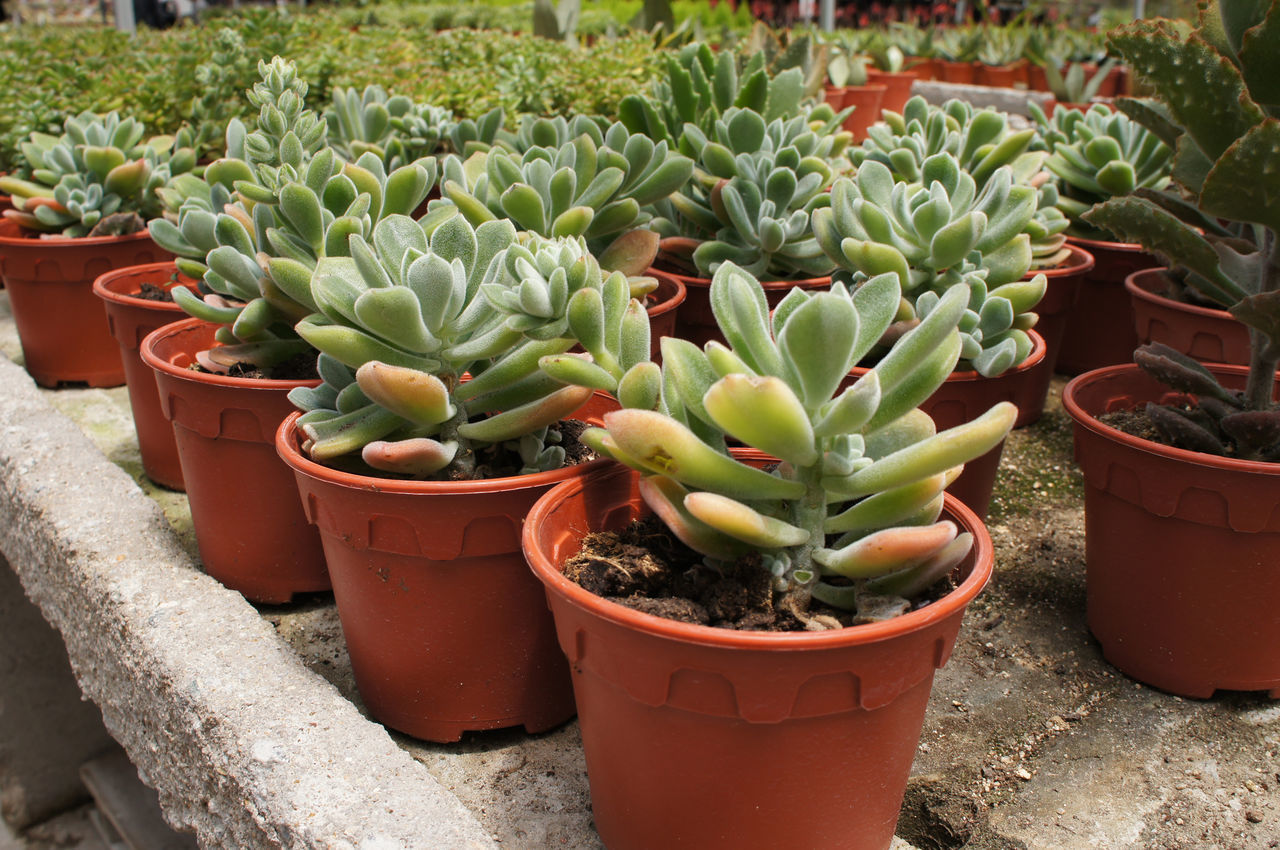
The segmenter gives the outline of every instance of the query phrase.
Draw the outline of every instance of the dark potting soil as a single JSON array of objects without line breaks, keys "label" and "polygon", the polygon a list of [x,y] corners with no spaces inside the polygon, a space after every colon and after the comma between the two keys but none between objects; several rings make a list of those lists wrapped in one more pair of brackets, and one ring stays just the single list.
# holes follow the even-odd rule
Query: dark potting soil
[{"label": "dark potting soil", "polygon": [[172,296],[167,288],[147,282],[143,282],[141,286],[140,292],[133,294],[133,297],[145,300],[159,302],[173,302]]},{"label": "dark potting soil", "polygon": [[1154,425],[1144,409],[1130,409],[1109,412],[1097,417],[1098,421],[1128,435],[1164,445],[1168,445]]},{"label": "dark potting soil", "polygon": [[[564,576],[592,593],[626,607],[666,619],[733,630],[789,632],[806,630],[806,625],[790,611],[779,608],[771,577],[755,553],[717,570],[706,564],[702,556],[680,542],[657,517],[651,515],[618,531],[598,532],[585,536],[580,552],[565,563]],[[839,610],[814,600],[808,614],[832,619],[847,627],[860,622],[854,612]],[[941,597],[955,587],[950,580],[939,582],[910,608],[920,608]]]},{"label": "dark potting soil", "polygon": [[316,356],[314,352],[305,352],[297,355],[265,371],[256,365],[248,363],[237,363],[230,367],[227,373],[229,377],[257,379],[292,380],[313,380],[319,377],[316,368]]}]

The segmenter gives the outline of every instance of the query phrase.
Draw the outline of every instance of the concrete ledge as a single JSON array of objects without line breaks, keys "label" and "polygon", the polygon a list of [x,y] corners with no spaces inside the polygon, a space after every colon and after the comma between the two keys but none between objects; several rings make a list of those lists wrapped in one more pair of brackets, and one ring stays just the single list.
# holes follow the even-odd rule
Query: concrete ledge
[{"label": "concrete ledge", "polygon": [[167,817],[176,827],[195,831],[204,847],[477,848],[496,846],[470,812],[421,765],[398,747],[381,727],[366,721],[336,689],[306,669],[252,606],[199,571],[170,530],[160,510],[123,471],[105,459],[77,426],[53,410],[21,367],[3,359],[0,368],[0,545],[28,594],[63,637],[82,691],[102,709],[107,727],[160,796]]},{"label": "concrete ledge", "polygon": [[968,101],[976,108],[991,106],[1000,111],[1029,117],[1028,100],[1034,101],[1043,109],[1054,97],[1049,93],[1029,90],[949,83],[938,81],[916,81],[912,87],[912,93],[923,97],[931,104],[940,105],[948,100],[957,98]]}]

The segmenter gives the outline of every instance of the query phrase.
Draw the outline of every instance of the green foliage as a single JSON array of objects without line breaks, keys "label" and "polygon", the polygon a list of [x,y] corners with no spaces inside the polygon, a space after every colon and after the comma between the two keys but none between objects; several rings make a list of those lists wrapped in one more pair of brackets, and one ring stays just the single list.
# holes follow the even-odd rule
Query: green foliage
[{"label": "green foliage", "polygon": [[[811,598],[863,613],[887,605],[895,614],[909,607],[906,599],[924,590],[963,558],[972,542],[949,521],[939,521],[943,489],[959,465],[998,444],[1012,425],[1016,409],[1003,402],[973,422],[939,433],[916,405],[934,391],[956,363],[961,345],[957,329],[969,295],[959,284],[867,374],[850,384],[847,372],[880,340],[896,315],[900,298],[897,279],[892,273],[869,279],[853,292],[838,282],[828,291],[793,290],[770,315],[757,279],[727,261],[717,270],[709,292],[713,311],[728,345],[712,342],[702,349],[684,340],[664,338],[662,368],[646,363],[633,367],[621,383],[623,410],[604,415],[605,428],[588,430],[582,438],[600,451],[641,472],[641,492],[647,503],[683,542],[713,561],[732,561],[753,551],[774,578],[775,607],[816,629],[840,627],[834,619],[807,613]],[[734,460],[726,447],[730,439],[782,459],[770,472]]]},{"label": "green foliage", "polygon": [[1189,411],[1149,404],[1148,415],[1172,443],[1195,450],[1255,459],[1280,460],[1280,407],[1274,401],[1275,373],[1280,360],[1280,190],[1280,88],[1276,85],[1275,62],[1280,50],[1280,7],[1243,0],[1223,0],[1202,5],[1197,29],[1190,34],[1170,21],[1140,21],[1111,33],[1109,42],[1156,92],[1160,101],[1130,110],[1175,147],[1173,174],[1177,192],[1141,192],[1135,197],[1108,201],[1086,215],[1087,220],[1119,233],[1189,271],[1186,280],[1250,328],[1252,350],[1248,382],[1244,393],[1225,390],[1201,365],[1162,345],[1143,346],[1134,356],[1142,367],[1170,386],[1199,396],[1199,406]]}]

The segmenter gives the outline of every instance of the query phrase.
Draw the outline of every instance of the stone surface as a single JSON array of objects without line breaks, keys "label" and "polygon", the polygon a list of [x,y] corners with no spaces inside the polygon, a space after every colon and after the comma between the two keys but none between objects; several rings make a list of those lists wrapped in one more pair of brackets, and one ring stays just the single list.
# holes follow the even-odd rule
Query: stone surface
[{"label": "stone surface", "polygon": [[84,701],[70,669],[63,641],[43,618],[38,608],[27,599],[15,574],[0,555],[0,667],[0,819],[18,831],[45,820],[88,798],[78,774],[80,764],[114,745],[103,727],[100,712],[92,703]]},{"label": "stone surface", "polygon": [[1043,108],[1053,99],[1050,93],[1017,89],[1010,89],[985,86],[960,84],[937,81],[918,81],[913,84],[912,93],[923,97],[930,103],[940,105],[950,99],[956,98],[968,101],[978,108],[990,106],[1004,112],[1026,116],[1030,114],[1027,105],[1027,100],[1033,100]]}]

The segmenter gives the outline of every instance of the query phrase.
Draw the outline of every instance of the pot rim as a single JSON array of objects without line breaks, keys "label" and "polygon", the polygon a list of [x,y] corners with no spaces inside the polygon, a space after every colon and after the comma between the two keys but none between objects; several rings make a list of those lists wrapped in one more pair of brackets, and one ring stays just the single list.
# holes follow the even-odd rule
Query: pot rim
[{"label": "pot rim", "polygon": [[[712,279],[688,275],[681,272],[669,270],[656,266],[651,266],[645,273],[650,274],[656,272],[669,277],[684,285],[687,288],[709,288]],[[773,289],[788,288],[798,286],[807,286],[811,288],[830,284],[832,276],[828,275],[791,281],[760,281],[762,287],[767,291]]]},{"label": "pot rim", "polygon": [[1168,269],[1167,265],[1134,271],[1125,277],[1124,285],[1133,297],[1155,304],[1208,319],[1225,320],[1241,324],[1227,310],[1211,308],[1179,301],[1167,297],[1147,289],[1139,282],[1139,278],[1157,274],[1163,275]]},{"label": "pot rim", "polygon": [[650,294],[658,298],[664,288],[675,288],[675,293],[668,293],[666,297],[650,306],[646,306],[646,311],[651,319],[664,315],[679,307],[687,298],[687,288],[682,281],[666,272],[661,276],[653,275],[658,281],[658,287]]},{"label": "pot rim", "polygon": [[0,219],[0,245],[8,248],[40,246],[42,248],[48,246],[69,246],[88,247],[117,244],[132,241],[150,240],[149,229],[144,229],[135,233],[119,236],[79,237],[65,237],[54,234],[52,238],[43,238],[39,236],[14,236],[9,234],[13,232],[24,233],[40,233],[36,231],[27,231],[19,225],[6,219]]},{"label": "pot rim", "polygon": [[[1085,372],[1071,379],[1063,389],[1062,400],[1064,408],[1075,424],[1086,429],[1103,438],[1134,450],[1206,468],[1230,472],[1267,475],[1280,477],[1280,462],[1255,461],[1219,456],[1170,446],[1127,434],[1100,421],[1080,403],[1076,396],[1086,386],[1121,375],[1146,375],[1135,363],[1106,366]],[[1202,364],[1214,374],[1247,376],[1249,367],[1227,364]]]},{"label": "pot rim", "polygon": [[296,420],[302,415],[302,411],[294,411],[284,418],[276,431],[274,440],[277,453],[292,470],[318,480],[353,490],[404,495],[454,495],[512,491],[547,486],[601,467],[610,462],[607,458],[599,458],[579,464],[542,472],[469,481],[422,481],[384,478],[347,472],[323,465],[306,456],[298,447]]},{"label": "pot rim", "polygon": [[[169,275],[177,271],[176,264],[173,260],[124,267],[106,272],[95,279],[92,288],[93,293],[105,301],[139,307],[146,307],[159,311],[185,314],[180,305],[171,301],[167,302],[140,298],[136,294],[120,292],[112,287],[125,278],[144,275]],[[173,285],[181,285],[180,281]]]},{"label": "pot rim", "polygon": [[1126,253],[1147,253],[1139,243],[1118,242],[1085,238],[1072,235],[1067,236],[1068,243],[1076,245],[1085,249],[1092,253],[1098,250],[1107,250]]},{"label": "pot rim", "polygon": [[1027,274],[1032,277],[1036,274],[1044,274],[1047,278],[1052,279],[1076,275],[1085,274],[1093,270],[1096,265],[1096,259],[1093,254],[1081,246],[1069,242],[1064,245],[1070,253],[1068,259],[1056,266],[1044,269],[1030,270]]},{"label": "pot rim", "polygon": [[820,650],[883,641],[937,624],[961,612],[988,583],[993,573],[994,548],[985,525],[969,508],[949,493],[944,494],[944,512],[963,529],[972,533],[974,566],[967,577],[946,595],[924,607],[885,621],[820,632],[749,632],[678,622],[631,609],[600,597],[565,578],[557,565],[553,565],[536,543],[536,530],[555,507],[567,498],[582,491],[590,479],[631,473],[630,469],[613,461],[588,475],[564,481],[539,499],[526,518],[521,535],[526,561],[550,593],[555,592],[571,604],[613,624],[663,639],[713,646],[727,650],[762,651]]},{"label": "pot rim", "polygon": [[220,326],[194,317],[165,325],[148,334],[143,340],[139,349],[142,360],[158,372],[163,372],[170,377],[195,383],[208,384],[247,389],[279,390],[285,388],[319,386],[320,379],[290,379],[244,378],[197,371],[178,366],[157,356],[152,348],[164,338],[182,333],[204,325],[215,328]]}]

